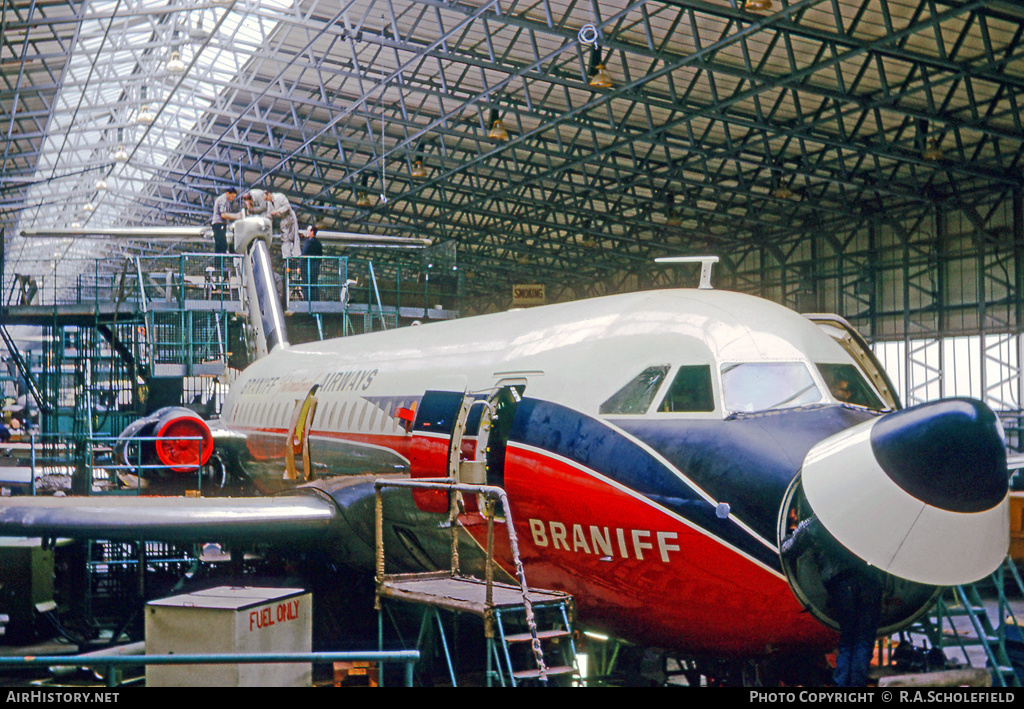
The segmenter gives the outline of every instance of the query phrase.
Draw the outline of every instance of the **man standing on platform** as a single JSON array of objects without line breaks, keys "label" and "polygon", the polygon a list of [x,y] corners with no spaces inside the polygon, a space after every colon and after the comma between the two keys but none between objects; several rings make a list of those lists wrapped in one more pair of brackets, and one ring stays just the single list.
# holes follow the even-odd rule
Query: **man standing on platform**
[{"label": "man standing on platform", "polygon": [[227,223],[238,219],[240,215],[234,211],[234,201],[237,196],[237,188],[229,187],[225,192],[217,197],[214,202],[211,222],[213,231],[214,243],[214,252],[220,254],[229,253],[226,237]]},{"label": "man standing on platform", "polygon": [[317,237],[317,228],[314,224],[310,224],[306,234],[306,240],[303,244],[302,249],[304,275],[309,289],[309,300],[320,300],[318,283],[323,252],[322,244]]},{"label": "man standing on platform", "polygon": [[286,259],[300,256],[300,243],[297,218],[286,196],[280,193],[265,192],[267,214],[273,219],[278,220],[281,236],[282,257]]},{"label": "man standing on platform", "polygon": [[298,258],[301,254],[301,248],[298,230],[298,221],[288,199],[284,194],[261,190],[253,188],[244,198],[247,210],[253,213],[263,213],[277,223],[280,230],[281,240],[281,253],[286,265],[289,258]]}]

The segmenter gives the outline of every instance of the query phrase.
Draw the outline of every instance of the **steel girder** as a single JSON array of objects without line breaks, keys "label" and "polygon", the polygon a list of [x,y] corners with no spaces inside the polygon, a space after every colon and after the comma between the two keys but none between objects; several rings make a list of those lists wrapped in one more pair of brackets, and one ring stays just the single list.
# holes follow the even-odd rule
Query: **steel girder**
[{"label": "steel girder", "polygon": [[[841,235],[878,215],[926,214],[943,205],[961,205],[1021,188],[1022,129],[1018,106],[1024,84],[1024,14],[1014,2],[919,0],[777,0],[771,14],[748,13],[737,0],[607,2],[392,0],[305,0],[298,3],[5,0],[3,14],[0,129],[7,138],[0,167],[0,221],[13,254],[21,227],[66,226],[75,219],[102,220],[109,226],[203,223],[215,195],[229,184],[280,189],[301,207],[301,218],[325,220],[331,228],[421,234],[456,242],[470,290],[487,296],[518,280],[579,284],[650,271],[656,256],[709,249],[738,262],[745,250],[763,251],[782,264],[807,233]],[[616,82],[610,89],[589,88],[592,37]],[[176,46],[190,65],[188,73],[171,78],[159,68]],[[158,119],[144,128],[132,120],[145,98],[157,103]],[[507,142],[486,137],[493,110],[509,125]],[[123,168],[108,157],[120,140],[130,144],[131,160]],[[94,188],[98,175],[120,181],[118,189],[101,196]],[[367,208],[354,205],[360,192],[388,197]],[[408,176],[417,157],[429,171],[425,181]],[[90,216],[78,210],[95,200]]]}]

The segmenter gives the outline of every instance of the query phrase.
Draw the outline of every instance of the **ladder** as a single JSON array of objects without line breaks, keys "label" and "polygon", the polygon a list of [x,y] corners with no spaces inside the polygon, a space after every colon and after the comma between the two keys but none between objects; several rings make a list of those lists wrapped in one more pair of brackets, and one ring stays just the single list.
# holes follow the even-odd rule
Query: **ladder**
[{"label": "ladder", "polygon": [[[564,684],[578,676],[572,625],[575,615],[573,597],[560,592],[528,587],[518,552],[518,546],[504,490],[493,486],[460,484],[450,478],[406,480],[376,480],[376,575],[379,642],[383,651],[383,623],[385,602],[398,601],[414,604],[423,608],[417,650],[435,622],[452,687],[458,683],[440,612],[469,613],[482,618],[486,643],[486,686],[519,686],[528,682],[552,687],[556,679]],[[443,490],[449,493],[449,518],[446,526],[451,532],[452,564],[450,569],[422,573],[386,574],[385,567],[382,489],[386,487],[399,487],[426,490]],[[484,581],[460,573],[458,542],[460,496],[463,492],[485,498],[483,509],[487,524],[487,537]],[[495,581],[493,522],[498,507],[504,512],[517,582]],[[550,666],[545,651],[558,657],[558,664]],[[537,623],[538,614],[543,620],[541,625]],[[383,670],[379,670],[383,686]]]},{"label": "ladder", "polygon": [[[534,629],[532,633],[524,609],[513,608],[495,609],[494,616],[497,638],[490,641],[488,664],[488,685],[496,681],[501,687],[545,683],[549,686],[564,686],[577,679],[576,652],[568,603],[564,598],[544,603],[534,603]],[[537,663],[537,654],[526,650],[535,641],[542,644],[542,658],[557,658],[557,664],[545,665],[543,675]]]},{"label": "ladder", "polygon": [[[1009,581],[1015,582],[1017,592],[1024,594],[1024,584],[1012,559],[1008,556],[999,568],[983,582],[947,588],[939,597],[933,610],[921,622],[922,631],[936,648],[958,648],[969,666],[968,646],[982,648],[995,686],[1022,686],[1014,667],[1007,645],[1007,629],[1013,628],[1014,640],[1021,641],[1024,637],[1017,629],[1017,621],[1007,599],[1006,586]],[[995,619],[985,606],[979,588],[981,583],[994,585],[996,593]],[[966,618],[970,628],[957,627],[954,618]]]}]

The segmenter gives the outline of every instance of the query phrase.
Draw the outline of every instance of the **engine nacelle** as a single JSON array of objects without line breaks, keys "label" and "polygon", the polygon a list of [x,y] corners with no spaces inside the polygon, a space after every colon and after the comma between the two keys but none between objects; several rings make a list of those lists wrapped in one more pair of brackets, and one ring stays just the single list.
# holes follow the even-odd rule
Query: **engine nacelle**
[{"label": "engine nacelle", "polygon": [[[194,473],[209,460],[214,448],[213,436],[208,425],[199,415],[188,409],[180,407],[166,407],[128,426],[119,436],[117,454],[122,464],[132,467],[142,465],[136,473],[145,476],[150,472]],[[130,449],[136,443],[139,447],[137,453]]]}]

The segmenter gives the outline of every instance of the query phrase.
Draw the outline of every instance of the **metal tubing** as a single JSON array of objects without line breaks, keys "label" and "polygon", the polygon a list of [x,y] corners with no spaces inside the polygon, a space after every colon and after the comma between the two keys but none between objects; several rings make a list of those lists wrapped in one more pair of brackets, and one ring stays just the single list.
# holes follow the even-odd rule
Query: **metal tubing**
[{"label": "metal tubing", "polygon": [[[504,489],[495,486],[462,484],[454,482],[449,478],[426,478],[414,480],[375,480],[377,507],[377,543],[379,577],[378,584],[383,578],[382,508],[381,491],[384,487],[397,487],[431,489],[446,489],[450,492],[461,492],[482,495],[499,501],[505,513],[507,522],[506,527],[509,539],[510,548],[516,568],[516,575],[522,592],[527,623],[532,635],[532,649],[536,658],[542,683],[547,681],[547,669],[543,659],[540,642],[537,636],[532,604],[519,551],[517,537],[511,517],[510,506]],[[491,581],[487,582],[488,599],[491,592]],[[494,563],[493,557],[488,557],[487,562],[488,566]]]},{"label": "metal tubing", "polygon": [[255,664],[299,662],[319,663],[367,661],[381,663],[401,663],[405,665],[406,686],[412,686],[413,668],[420,657],[419,650],[399,650],[395,651],[359,651],[337,652],[228,654],[205,654],[187,655],[177,654],[155,655],[111,656],[84,655],[80,656],[46,656],[0,657],[0,667],[103,666],[110,668],[124,666],[190,664]]}]

